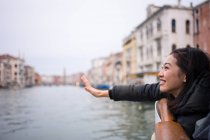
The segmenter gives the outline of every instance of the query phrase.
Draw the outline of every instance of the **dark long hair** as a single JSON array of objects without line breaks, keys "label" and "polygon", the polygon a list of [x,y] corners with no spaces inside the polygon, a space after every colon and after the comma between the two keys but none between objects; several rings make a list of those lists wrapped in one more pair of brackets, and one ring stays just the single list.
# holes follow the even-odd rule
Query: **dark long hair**
[{"label": "dark long hair", "polygon": [[189,95],[186,94],[191,87],[192,87],[193,83],[200,74],[207,71],[210,71],[210,60],[208,55],[201,50],[196,48],[186,47],[188,48],[181,48],[173,50],[170,54],[174,56],[176,58],[178,67],[182,70],[181,71],[185,73],[186,75],[186,83],[183,89],[176,98],[173,99],[169,101],[168,106],[169,104],[169,109],[174,112],[176,112],[176,109],[181,106],[185,104],[187,99]]}]

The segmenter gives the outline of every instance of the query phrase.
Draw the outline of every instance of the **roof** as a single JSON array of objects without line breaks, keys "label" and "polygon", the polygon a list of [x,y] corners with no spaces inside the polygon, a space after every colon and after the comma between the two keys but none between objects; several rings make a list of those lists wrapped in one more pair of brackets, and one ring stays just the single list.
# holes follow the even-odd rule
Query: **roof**
[{"label": "roof", "polygon": [[182,6],[177,6],[165,5],[163,6],[153,14],[147,18],[145,19],[147,20],[145,20],[139,25],[135,28],[136,30],[141,27],[147,22],[154,17],[166,9],[176,9],[189,10],[193,10],[191,8]]},{"label": "roof", "polygon": [[0,60],[7,59],[11,59],[16,60],[17,58],[8,54],[2,54],[4,55],[0,55]]},{"label": "roof", "polygon": [[194,7],[194,8],[198,8],[203,6],[204,5],[208,3],[210,3],[210,0],[207,0],[203,2]]}]

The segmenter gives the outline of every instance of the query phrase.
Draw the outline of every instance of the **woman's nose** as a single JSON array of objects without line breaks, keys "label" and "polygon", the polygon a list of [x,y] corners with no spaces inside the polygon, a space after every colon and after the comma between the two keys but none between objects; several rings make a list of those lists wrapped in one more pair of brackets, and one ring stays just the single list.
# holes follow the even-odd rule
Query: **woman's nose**
[{"label": "woman's nose", "polygon": [[159,77],[162,77],[163,75],[163,73],[161,69],[158,74]]}]

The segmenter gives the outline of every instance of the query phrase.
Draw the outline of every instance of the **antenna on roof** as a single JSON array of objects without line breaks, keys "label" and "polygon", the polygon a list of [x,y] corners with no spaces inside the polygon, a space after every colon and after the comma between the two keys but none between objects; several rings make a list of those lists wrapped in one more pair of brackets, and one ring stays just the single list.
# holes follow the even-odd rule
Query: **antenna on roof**
[{"label": "antenna on roof", "polygon": [[22,57],[21,56],[21,53],[19,49],[18,51],[18,58]]}]

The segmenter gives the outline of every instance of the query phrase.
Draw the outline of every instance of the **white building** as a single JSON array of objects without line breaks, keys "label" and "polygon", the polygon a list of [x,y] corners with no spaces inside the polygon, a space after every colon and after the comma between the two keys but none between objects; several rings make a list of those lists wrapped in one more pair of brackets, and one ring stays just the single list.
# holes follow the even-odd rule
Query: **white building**
[{"label": "white building", "polygon": [[52,85],[53,81],[53,77],[49,75],[41,75],[42,83],[44,85]]},{"label": "white building", "polygon": [[10,86],[11,84],[11,65],[10,65],[7,63],[0,60],[0,87],[6,88]]},{"label": "white building", "polygon": [[158,7],[153,5],[149,5],[147,9],[147,19],[140,24],[140,25],[136,27],[135,31],[135,35],[137,40],[137,71],[137,75],[143,78],[144,83],[150,83],[157,82],[157,75],[160,69],[161,64],[166,57],[173,49],[178,48],[184,47],[193,46],[193,26],[192,7],[187,7],[181,6],[179,2],[177,5],[173,6],[166,5],[161,7]]},{"label": "white building", "polygon": [[9,64],[11,67],[11,73],[10,77],[11,81],[11,85],[9,86],[13,86],[24,87],[25,83],[24,72],[24,60],[20,58],[15,57],[10,55],[4,54],[6,55],[0,55],[0,60],[5,63]]},{"label": "white building", "polygon": [[93,58],[92,63],[91,72],[90,72],[88,77],[90,78],[90,82],[95,85],[102,84],[103,84],[103,72],[104,74],[103,67],[103,63],[104,63],[106,59],[105,57],[102,57],[94,59]]}]

